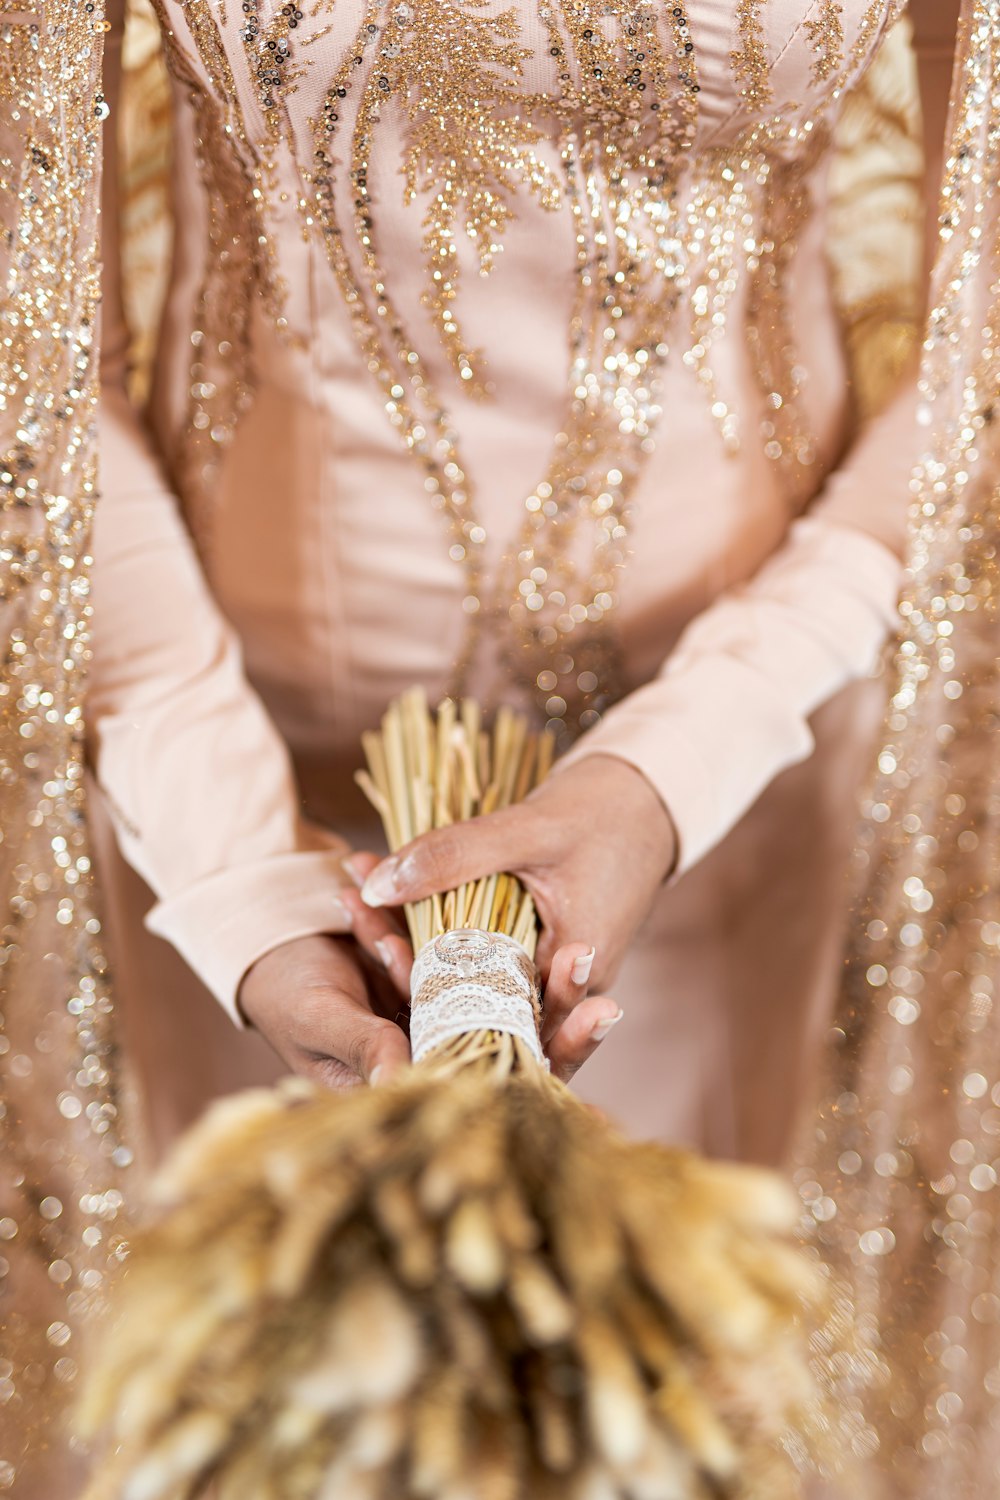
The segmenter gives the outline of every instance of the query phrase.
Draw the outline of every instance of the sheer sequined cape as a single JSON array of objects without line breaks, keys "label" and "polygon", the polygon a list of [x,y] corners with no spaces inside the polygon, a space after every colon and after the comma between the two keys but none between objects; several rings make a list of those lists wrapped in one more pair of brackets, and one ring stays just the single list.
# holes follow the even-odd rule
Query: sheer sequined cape
[{"label": "sheer sequined cape", "polygon": [[997,777],[1000,658],[997,650],[1000,520],[1000,10],[992,0],[975,0],[963,7],[940,216],[941,242],[923,356],[921,421],[928,441],[914,479],[901,633],[885,735],[856,853],[858,893],[841,1003],[832,1036],[818,1120],[808,1128],[799,1175],[816,1242],[843,1279],[861,1348],[850,1354],[833,1330],[822,1360],[851,1422],[850,1442],[860,1456],[875,1453],[886,1496],[981,1500],[995,1491],[1000,1464],[1000,808]]},{"label": "sheer sequined cape", "polygon": [[[999,16],[989,0],[967,0],[946,191],[943,255],[926,356],[929,455],[922,463],[912,536],[912,575],[897,695],[865,849],[871,882],[856,934],[834,1091],[823,1117],[821,1158],[805,1184],[826,1250],[857,1268],[857,1296],[867,1316],[892,1307],[883,1335],[884,1355],[929,1371],[926,1392],[894,1378],[894,1395],[857,1425],[860,1447],[879,1429],[887,1451],[952,1463],[963,1422],[990,1416],[999,1341],[994,1333],[990,1143],[1000,1092],[990,1059],[991,982],[1000,927],[992,910],[996,834],[982,752],[995,712],[993,517],[996,448],[991,425],[997,356],[987,313],[996,267],[996,206],[983,186],[997,181]],[[6,1285],[0,1353],[0,1487],[54,1496],[42,1431],[79,1364],[80,1320],[118,1249],[116,1222],[131,1148],[122,1116],[113,1015],[90,876],[83,789],[82,708],[87,655],[87,535],[94,493],[95,316],[98,298],[96,207],[100,168],[102,4],[48,0],[44,8],[0,10],[0,255],[4,276],[0,354],[3,670],[0,686],[0,877],[4,882],[3,1027],[0,1043],[4,1175],[0,1205],[0,1272]],[[908,1268],[923,1262],[932,1274],[919,1293],[906,1293]]]},{"label": "sheer sequined cape", "polygon": [[[2,886],[0,1073],[0,1491],[26,1478],[40,1496],[66,1484],[65,1458],[57,1441],[51,1470],[41,1417],[58,1410],[80,1364],[80,1324],[118,1250],[116,1219],[122,1200],[120,1176],[130,1157],[122,1139],[112,1009],[92,884],[84,806],[82,702],[88,652],[87,538],[95,489],[94,413],[100,273],[95,244],[104,106],[100,91],[103,9],[73,0],[47,0],[45,12],[6,7],[0,13],[0,443],[0,613],[4,654],[0,679],[0,879]],[[30,1479],[20,1468],[30,1453]]]}]

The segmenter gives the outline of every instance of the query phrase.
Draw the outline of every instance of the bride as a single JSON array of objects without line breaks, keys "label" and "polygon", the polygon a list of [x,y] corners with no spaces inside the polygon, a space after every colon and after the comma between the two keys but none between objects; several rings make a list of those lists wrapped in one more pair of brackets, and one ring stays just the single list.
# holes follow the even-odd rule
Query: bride
[{"label": "bride", "polygon": [[[102,829],[100,855],[120,995],[143,997],[133,1025],[158,1134],[257,1061],[215,1017],[201,986],[292,1067],[338,1083],[396,1066],[407,1054],[395,999],[371,979],[362,949],[404,990],[408,954],[387,911],[403,897],[502,866],[522,873],[541,906],[557,1065],[570,1072],[625,1015],[582,1087],[636,1130],[762,1158],[781,1155],[808,1046],[828,999],[853,790],[865,768],[879,689],[848,686],[870,672],[893,621],[914,419],[910,389],[850,447],[851,400],[824,241],[831,121],[895,16],[892,5],[674,7],[663,22],[635,5],[588,6],[251,6],[223,14],[201,0],[161,15],[174,105],[174,247],[145,432],[122,392],[127,347],[116,296],[113,195],[106,211],[101,500],[94,533],[93,765],[118,852]],[[393,694],[417,680],[431,692],[527,699],[574,749],[529,806],[430,842],[369,876],[368,828],[349,783],[360,739]],[[925,48],[948,34],[939,5],[918,18]],[[941,101],[932,87],[927,130],[941,135]]]},{"label": "bride", "polygon": [[[910,59],[895,0],[703,0],[657,8],[633,0],[425,3],[162,0],[157,12],[171,81],[173,250],[148,406],[141,417],[129,401],[118,238],[119,9],[112,3],[97,118],[106,117],[99,499],[94,520],[89,700],[90,811],[125,1066],[138,1101],[115,1167],[156,1151],[213,1094],[286,1066],[335,1084],[382,1078],[408,1056],[400,1015],[410,957],[392,914],[399,902],[499,867],[518,872],[539,904],[553,1065],[568,1077],[592,1054],[580,1087],[634,1130],[768,1161],[781,1158],[835,977],[841,883],[883,691],[868,679],[894,623],[917,419],[905,326],[920,313],[924,208]],[[567,747],[556,774],[528,802],[380,860],[351,781],[359,739],[395,693],[417,681],[430,690],[529,703]],[[97,1234],[95,1194],[51,1189],[36,1167],[6,1219],[23,1260],[25,1359],[11,1367],[10,1473],[19,1493],[57,1495],[58,1454],[43,1486],[18,1456],[63,1327],[75,1260],[48,1250],[53,1234]],[[842,112],[880,50],[894,61],[896,159],[875,156],[834,195]],[[912,4],[928,180],[938,179],[957,2]],[[854,300],[833,248],[839,220],[863,243],[877,208],[893,247],[875,291]],[[874,349],[900,380],[860,432],[856,420]],[[43,91],[12,84],[13,117],[44,117]],[[109,1089],[117,1054],[88,1045],[93,1085]],[[31,1033],[19,1055],[55,1079],[54,1051]],[[60,1086],[45,1107],[92,1119],[77,1097]],[[35,26],[31,68],[57,38]],[[18,712],[44,717],[44,690]]]}]

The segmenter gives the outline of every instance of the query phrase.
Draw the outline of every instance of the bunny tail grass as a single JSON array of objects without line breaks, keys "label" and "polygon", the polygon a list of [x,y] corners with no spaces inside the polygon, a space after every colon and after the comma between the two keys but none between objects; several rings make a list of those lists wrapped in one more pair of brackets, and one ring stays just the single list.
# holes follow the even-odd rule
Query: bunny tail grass
[{"label": "bunny tail grass", "polygon": [[776,1235],[776,1191],[768,1181],[758,1217],[748,1192],[727,1212],[732,1167],[716,1168],[685,1153],[631,1146],[503,1040],[464,1059],[459,1048],[388,1088],[338,1096],[292,1084],[219,1125],[210,1112],[159,1180],[160,1216],[138,1241],[118,1291],[117,1316],[84,1408],[85,1425],[110,1437],[109,1451],[88,1500],[181,1500],[208,1493],[249,1500],[358,1496],[387,1500],[643,1497],[794,1496],[798,1477],[780,1442],[786,1428],[800,1425],[809,1396],[798,1316],[817,1289],[785,1274],[786,1245]]},{"label": "bunny tail grass", "polygon": [[[117,1291],[115,1315],[81,1409],[81,1427],[103,1438],[105,1455],[85,1499],[92,1500],[451,1500],[791,1500],[800,1493],[799,1463],[823,1426],[809,1386],[806,1328],[824,1295],[818,1276],[790,1245],[797,1210],[791,1193],[767,1173],[708,1163],[687,1152],[629,1143],[544,1071],[535,1043],[498,1022],[452,1034],[388,1087],[334,1095],[297,1080],[219,1104],[180,1143],[157,1182],[152,1220],[137,1240]],[[367,789],[386,821],[390,844],[523,797],[548,768],[550,749],[509,713],[485,736],[476,705],[445,703],[435,716],[412,694],[390,710],[380,734],[366,737]],[[418,953],[448,934],[460,936],[455,961],[464,984],[488,988],[467,941],[499,934],[521,968],[500,999],[520,998],[538,930],[530,895],[504,873],[420,903],[406,913]]]}]

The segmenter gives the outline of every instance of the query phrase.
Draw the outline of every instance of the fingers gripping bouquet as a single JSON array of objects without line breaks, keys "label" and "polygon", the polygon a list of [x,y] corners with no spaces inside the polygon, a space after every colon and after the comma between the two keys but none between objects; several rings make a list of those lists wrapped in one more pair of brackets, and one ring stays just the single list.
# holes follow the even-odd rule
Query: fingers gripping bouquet
[{"label": "fingers gripping bouquet", "polygon": [[[683,1151],[627,1143],[548,1074],[539,1040],[539,982],[533,961],[537,927],[531,896],[502,872],[407,909],[415,951],[411,1028],[415,1066],[390,1086],[335,1096],[300,1082],[220,1103],[181,1143],[158,1184],[159,1214],[136,1243],[83,1417],[90,1432],[105,1431],[108,1448],[88,1500],[377,1500],[708,1500],[727,1495],[775,1500],[798,1491],[796,1457],[810,1396],[800,1316],[815,1294],[813,1273],[786,1241],[796,1213],[784,1187],[766,1172],[707,1163]],[[522,798],[549,767],[550,745],[507,712],[485,736],[475,705],[444,703],[432,720],[420,695],[406,696],[367,740],[366,786],[395,849],[418,833]]]}]

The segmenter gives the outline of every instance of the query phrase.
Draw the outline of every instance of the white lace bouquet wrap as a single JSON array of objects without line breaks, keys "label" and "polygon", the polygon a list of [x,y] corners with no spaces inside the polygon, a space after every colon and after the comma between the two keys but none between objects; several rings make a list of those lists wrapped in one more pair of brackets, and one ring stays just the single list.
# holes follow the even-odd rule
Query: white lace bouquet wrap
[{"label": "white lace bouquet wrap", "polygon": [[432,939],[418,953],[412,970],[410,1031],[413,1062],[419,1062],[438,1047],[462,1035],[480,1031],[502,1032],[522,1040],[541,1066],[546,1066],[539,1033],[541,1011],[539,974],[532,959],[522,945],[509,935],[477,928],[462,928],[445,932]]}]

